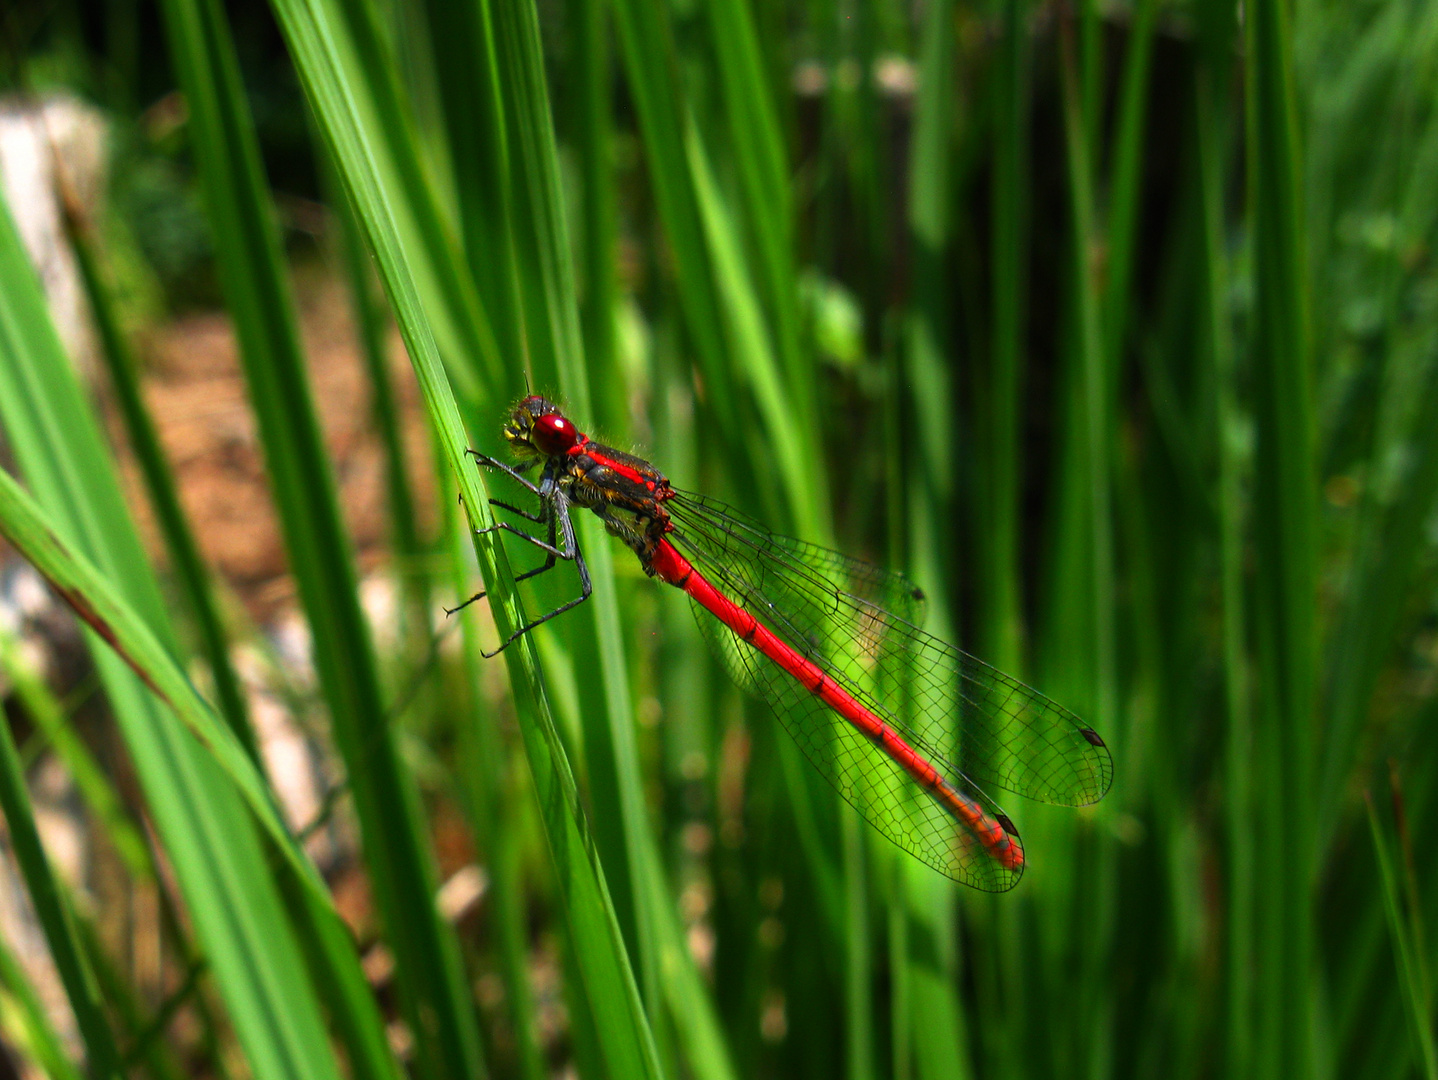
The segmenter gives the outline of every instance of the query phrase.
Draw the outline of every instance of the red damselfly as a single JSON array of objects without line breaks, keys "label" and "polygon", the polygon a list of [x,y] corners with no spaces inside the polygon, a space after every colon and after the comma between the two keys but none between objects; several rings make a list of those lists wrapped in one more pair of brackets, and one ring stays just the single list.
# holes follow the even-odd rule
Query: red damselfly
[{"label": "red damselfly", "polygon": [[[518,460],[514,466],[474,453],[480,464],[506,473],[539,498],[538,513],[492,499],[493,505],[547,528],[547,541],[505,521],[494,524],[546,552],[543,564],[516,577],[519,581],[551,570],[561,558],[576,565],[582,594],[516,630],[491,656],[528,631],[589,598],[593,587],[569,514],[572,506],[591,510],[636,553],[645,571],[688,594],[705,637],[737,684],[769,704],[816,768],[885,837],[951,879],[988,891],[1006,891],[1021,877],[1026,859],[1015,827],[981,786],[986,784],[1047,803],[1080,807],[1102,799],[1112,782],[1112,758],[1101,738],[1069,711],[996,669],[918,628],[924,597],[905,577],[802,541],[781,537],[714,499],[676,489],[650,462],[591,441],[547,399],[529,395],[514,408],[503,435]],[[524,474],[539,466],[537,484]]]}]

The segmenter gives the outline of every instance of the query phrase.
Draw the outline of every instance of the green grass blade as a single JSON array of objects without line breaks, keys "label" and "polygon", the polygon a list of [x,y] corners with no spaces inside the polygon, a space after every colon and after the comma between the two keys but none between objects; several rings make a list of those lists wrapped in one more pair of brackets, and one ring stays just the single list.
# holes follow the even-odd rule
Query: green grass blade
[{"label": "green grass blade", "polygon": [[154,879],[154,868],[142,833],[126,811],[117,792],[90,751],[81,740],[53,694],[40,678],[21,660],[17,643],[6,629],[0,628],[0,667],[28,717],[64,764],[90,813],[101,826],[109,843],[113,845],[131,879],[149,881]]},{"label": "green grass blade", "polygon": [[[623,925],[625,897],[632,904],[635,965],[647,1003],[660,1002],[665,983],[688,986],[685,1008],[672,1010],[673,1021],[692,1052],[691,1066],[721,1076],[726,1064],[710,1054],[717,1022],[707,995],[693,993],[701,985],[688,951],[663,946],[679,937],[671,907],[654,901],[668,892],[650,828],[634,731],[634,717],[612,561],[614,548],[598,519],[584,514],[579,526],[596,592],[588,604],[593,619],[572,621],[576,677],[582,685],[602,687],[604,693],[588,698],[582,711],[589,780],[596,805],[619,807],[595,826]],[[515,190],[526,194],[515,201],[515,245],[537,272],[526,276],[525,307],[545,314],[527,321],[547,332],[549,344],[530,353],[538,373],[546,369],[540,362],[552,352],[560,386],[577,409],[589,412],[588,368],[581,362],[581,331],[553,129],[535,12],[525,7],[522,14],[501,9],[499,38],[512,130],[522,133],[514,147]],[[607,372],[605,382],[619,381],[615,372]]]},{"label": "green grass blade", "polygon": [[1151,92],[1149,84],[1157,0],[1139,0],[1135,4],[1124,63],[1120,103],[1110,180],[1107,232],[1107,275],[1104,332],[1111,373],[1117,375],[1129,325],[1136,228],[1142,206],[1141,183],[1145,129]]},{"label": "green grass blade", "polygon": [[45,854],[33,815],[18,752],[8,723],[0,723],[0,803],[8,828],[9,839],[86,1047],[86,1056],[91,1076],[120,1077],[120,1061],[114,1035],[104,1014],[98,988],[75,929],[67,900]]},{"label": "green grass blade", "polygon": [[[338,68],[332,90],[353,116],[354,152],[362,156],[394,230],[405,241],[411,275],[427,301],[429,331],[468,403],[502,400],[507,396],[506,361],[421,156],[418,137],[401,92],[395,61],[368,1],[336,10],[331,56]],[[342,173],[347,190],[352,178]]]},{"label": "green grass blade", "polygon": [[[1098,61],[1085,49],[1086,68],[1081,71],[1075,62],[1071,23],[1061,28],[1061,57],[1068,196],[1072,223],[1073,357],[1078,373],[1074,413],[1083,437],[1082,480],[1073,475],[1087,528],[1088,624],[1094,667],[1089,678],[1091,721],[1115,750],[1116,766],[1122,776],[1126,717],[1120,711],[1113,494],[1114,471],[1115,359],[1104,352],[1099,280],[1103,239],[1098,229],[1094,190],[1097,132],[1080,91],[1081,81]],[[1095,894],[1086,904],[1078,952],[1079,984],[1091,989],[1068,1025],[1078,1053],[1090,1054],[1101,1064],[1106,1040],[1088,1033],[1102,1031],[1114,1006],[1111,988],[1100,978],[1117,931],[1111,853],[1106,847],[1091,865],[1094,879],[1085,887]]]},{"label": "green grass blade", "polygon": [[[242,804],[223,780],[228,776],[293,872],[286,882],[302,886],[316,941],[299,937],[336,969],[325,974],[332,988],[364,990],[368,1013],[353,1004],[337,1021],[343,1031],[357,1017],[373,1022],[363,1039],[348,1043],[357,1075],[393,1080],[394,1071],[368,1058],[364,1051],[392,1061],[346,926],[336,916],[321,880],[280,823],[252,765],[229,729],[218,721],[147,626],[88,562],[69,553],[35,502],[6,473],[0,472],[0,532],[35,566],[112,652],[96,655],[123,723],[140,701],[163,701],[212,754],[223,771],[178,729],[129,723],[124,731],[146,782],[157,761],[167,765],[165,797],[149,799],[164,836],[172,846],[174,865],[234,1021],[252,1059],[277,1076],[322,1077],[335,1074],[318,1018],[318,1007],[296,962],[302,949],[282,915],[268,873],[271,867],[247,826]],[[125,698],[121,674],[148,688],[154,697]],[[219,883],[213,885],[193,867],[211,868]],[[330,1007],[340,1008],[345,999],[331,996]]]},{"label": "green grass blade", "polygon": [[985,534],[988,539],[986,612],[989,628],[984,641],[994,664],[1004,671],[1020,673],[1021,600],[1019,580],[1020,440],[1020,390],[1024,352],[1024,318],[1027,294],[1027,276],[1023,262],[1026,244],[1028,138],[1030,133],[1027,81],[1028,34],[1022,18],[1027,6],[1016,0],[1005,5],[1004,33],[995,89],[997,99],[992,200],[993,234],[991,268],[993,282],[992,361],[988,415],[990,422],[984,429],[988,466],[983,477],[989,494]]},{"label": "green grass blade", "polygon": [[812,464],[818,460],[811,433],[804,429],[802,415],[791,423],[788,404],[790,394],[763,317],[759,296],[740,245],[737,223],[720,191],[699,128],[691,121],[686,128],[686,163],[704,231],[714,289],[728,333],[730,355],[735,359],[736,388],[743,385],[751,395],[769,438],[767,455],[785,498],[783,504],[774,506],[773,485],[761,485],[757,493],[761,500],[767,499],[771,518],[787,508],[795,530],[824,543],[829,534],[826,493],[821,472]]},{"label": "green grass blade", "polygon": [[[361,234],[341,188],[325,156],[324,165],[331,206],[340,225],[342,255],[361,353],[370,379],[375,426],[385,455],[385,484],[393,548],[414,626],[428,629],[430,605],[426,576],[420,570],[426,552],[421,538],[401,426],[401,415],[389,366],[389,352],[387,343],[388,313],[375,291],[375,283]],[[423,635],[414,635],[421,645]]]},{"label": "green grass blade", "polygon": [[656,855],[651,846],[644,853],[647,862],[639,878],[651,891],[648,901],[655,913],[654,924],[660,972],[666,1000],[675,1021],[675,1028],[683,1047],[688,1067],[699,1080],[734,1080],[737,1076],[714,1005],[710,988],[704,983],[677,922],[662,869],[654,862]]},{"label": "green grass blade", "polygon": [[[0,1006],[0,1024],[6,1032],[8,1041],[21,1053],[27,1052],[32,1063],[40,1068],[49,1080],[81,1080],[84,1075],[67,1057],[59,1035],[54,1029],[44,1004],[8,946],[0,940]],[[14,1038],[18,1029],[20,1037]]]},{"label": "green grass blade", "polygon": [[798,279],[795,267],[794,209],[790,171],[782,141],[777,110],[763,72],[764,61],[749,1],[726,3],[712,1],[705,5],[723,101],[732,160],[739,180],[740,204],[754,258],[758,294],[765,309],[775,352],[789,388],[790,422],[813,436],[817,429],[817,397],[810,359],[802,353]]},{"label": "green grass blade", "polygon": [[1226,752],[1228,862],[1227,1049],[1229,1068],[1242,1069],[1252,1058],[1252,993],[1249,967],[1253,946],[1254,867],[1252,726],[1245,617],[1242,464],[1238,447],[1240,416],[1236,402],[1235,356],[1226,307],[1230,283],[1223,231],[1223,125],[1216,95],[1220,80],[1214,70],[1223,53],[1213,49],[1198,77],[1196,123],[1200,193],[1204,214],[1205,305],[1214,420],[1213,438],[1218,465],[1219,550],[1223,624],[1222,645],[1227,723]]},{"label": "green grass blade", "polygon": [[122,332],[100,264],[91,230],[82,210],[66,192],[64,221],[101,342],[100,352],[105,361],[130,440],[141,469],[152,506],[170,556],[189,602],[211,671],[218,708],[259,768],[263,768],[238,677],[230,661],[228,637],[218,608],[208,572],[180,502],[173,475],[139,390],[136,362]]},{"label": "green grass blade", "polygon": [[580,235],[580,314],[589,379],[593,423],[602,430],[621,432],[628,412],[626,379],[618,377],[621,370],[618,348],[619,288],[617,277],[617,200],[619,189],[616,180],[609,7],[607,0],[582,0],[577,4],[579,81],[582,91],[572,117],[579,158],[580,212],[574,224]]},{"label": "green grass blade", "polygon": [[1416,944],[1409,931],[1409,924],[1403,913],[1403,890],[1400,886],[1396,837],[1391,837],[1381,821],[1370,794],[1365,793],[1370,829],[1379,866],[1384,903],[1403,990],[1402,994],[1423,1075],[1433,1080],[1438,1077],[1438,1047],[1433,1032],[1432,1003],[1424,985],[1420,969],[1422,961],[1416,954]]},{"label": "green grass blade", "polygon": [[1252,218],[1256,307],[1252,346],[1257,443],[1254,530],[1259,703],[1255,728],[1257,819],[1265,823],[1267,857],[1257,870],[1255,1075],[1276,1077],[1310,1073],[1313,1068],[1313,1014],[1309,988],[1313,962],[1311,894],[1314,855],[1313,720],[1316,635],[1316,493],[1314,429],[1299,189],[1300,168],[1287,5],[1266,0],[1245,6],[1248,196]]},{"label": "green grass blade", "polygon": [[[462,621],[464,669],[470,706],[461,712],[458,736],[458,781],[480,856],[485,858],[495,904],[500,972],[505,988],[505,1005],[513,1032],[521,1074],[528,1080],[542,1080],[545,1073],[534,1031],[534,1005],[527,964],[525,899],[519,860],[521,837],[515,825],[516,805],[527,796],[511,779],[510,756],[497,728],[482,715],[479,705],[483,700],[482,672],[484,661],[480,654],[479,633],[480,614],[473,604],[458,614]],[[469,587],[469,565],[464,553],[470,549],[468,520],[458,513],[454,499],[444,499],[443,535],[449,540],[452,594],[461,596]]]},{"label": "green grass blade", "polygon": [[[564,629],[570,635],[576,682],[601,690],[586,697],[579,711],[590,794],[596,808],[595,839],[641,993],[654,1025],[662,998],[648,890],[639,877],[650,840],[633,731],[633,711],[613,567],[614,548],[597,518],[583,513],[575,523],[594,586],[594,596]],[[512,158],[513,224],[529,362],[537,385],[562,387],[567,405],[578,416],[589,416],[588,368],[583,360],[581,331],[551,115],[535,12],[532,5],[501,5],[495,14],[508,129],[515,133]],[[661,1030],[655,1032],[662,1062],[668,1050]]]},{"label": "green grass blade", "polygon": [[461,969],[457,940],[433,903],[437,880],[417,796],[394,742],[380,676],[358,594],[349,544],[326,463],[327,454],[311,400],[291,301],[261,171],[258,147],[240,86],[237,63],[221,9],[209,0],[169,0],[162,8],[189,108],[191,135],[217,243],[222,281],[233,316],[249,393],[265,448],[265,462],[284,535],[287,554],[312,635],[314,662],[338,747],[344,758],[378,910],[394,959],[400,1002],[413,1036],[419,1072],[432,1080],[483,1075],[477,1018]]},{"label": "green grass blade", "polygon": [[[281,911],[265,859],[239,799],[224,780],[227,772],[261,823],[314,889],[321,887],[276,817],[270,796],[234,735],[206,707],[175,663],[157,583],[145,560],[98,432],[46,313],[42,296],[7,213],[0,210],[0,407],[11,444],[33,488],[55,515],[50,520],[8,474],[0,474],[0,529],[94,630],[89,643],[193,920],[246,1053],[256,1073],[321,1079],[337,1074],[311,987],[296,962],[291,930]],[[104,562],[105,575],[66,549],[72,544]],[[219,761],[213,760],[174,721],[166,702]]]},{"label": "green grass blade", "polygon": [[[442,447],[472,520],[481,527],[492,523],[478,473],[464,453],[468,442],[409,267],[409,248],[400,233],[372,146],[371,115],[352,108],[357,83],[369,79],[361,60],[371,30],[350,25],[363,11],[331,2],[279,0],[275,6],[291,52],[380,271]],[[658,1062],[601,869],[580,806],[571,770],[550,713],[533,643],[527,636],[505,652],[525,745],[574,942],[576,958],[595,1012],[597,1031],[612,1075],[641,1077],[658,1075]],[[499,635],[506,637],[524,618],[502,548],[491,534],[476,537],[476,549]]]},{"label": "green grass blade", "polygon": [[619,0],[612,6],[623,60],[637,111],[657,207],[674,257],[677,291],[697,359],[716,396],[712,404],[728,437],[736,436],[740,404],[731,397],[735,377],[725,343],[724,316],[713,289],[707,245],[696,194],[689,177],[687,161],[687,120],[679,87],[678,57],[665,6],[657,0]]},{"label": "green grass blade", "polygon": [[[941,268],[952,252],[954,226],[951,209],[957,103],[954,88],[954,6],[940,1],[929,6],[922,29],[918,92],[906,221],[913,250],[913,287],[904,324],[904,385],[892,407],[901,410],[909,420],[889,448],[895,466],[907,457],[921,464],[912,478],[891,477],[890,482],[908,490],[904,522],[890,525],[909,532],[908,549],[902,564],[935,600],[925,628],[948,641],[956,638],[952,599],[958,542],[951,524],[957,516],[958,457],[949,449],[959,422],[951,297]],[[890,901],[907,921],[904,952],[890,957],[890,964],[904,967],[911,1011],[890,1037],[898,1041],[908,1025],[911,1052],[921,1076],[966,1076],[969,1067],[956,1041],[966,1025],[952,986],[959,974],[953,928],[955,893],[900,866],[893,878],[896,887]]]},{"label": "green grass blade", "polygon": [[582,345],[568,231],[561,190],[554,133],[539,37],[538,16],[533,4],[501,3],[495,6],[494,17],[511,165],[511,227],[517,257],[528,364],[539,385],[561,378],[575,409],[588,412],[587,370],[580,361]]},{"label": "green grass blade", "polygon": [[1409,424],[1385,456],[1401,456],[1406,465],[1404,474],[1376,509],[1369,533],[1359,540],[1348,607],[1336,624],[1333,640],[1328,695],[1329,731],[1322,758],[1319,837],[1331,835],[1343,806],[1339,799],[1361,738],[1368,710],[1406,608],[1425,543],[1424,535],[1438,496],[1438,431],[1432,421],[1438,413],[1438,351],[1427,359],[1428,371]]},{"label": "green grass blade", "polygon": [[210,750],[274,841],[289,857],[295,870],[307,874],[320,890],[316,876],[278,820],[269,795],[249,759],[227,728],[221,726],[173,659],[171,651],[164,647],[130,604],[89,561],[72,553],[59,538],[56,527],[35,502],[8,473],[0,475],[0,531],[44,576],[101,641],[110,646],[119,662],[159,699],[174,710],[200,743]]},{"label": "green grass blade", "polygon": [[[431,0],[425,6],[430,28],[430,61],[443,107],[445,140],[459,217],[459,232],[466,260],[490,318],[504,368],[510,370],[527,354],[512,222],[512,134],[506,126],[502,75],[493,16],[502,5]],[[491,389],[501,398],[514,392],[512,387],[497,385]]]},{"label": "green grass blade", "polygon": [[[777,472],[781,483],[752,485],[767,520],[822,542],[827,533],[825,496],[810,433],[791,417],[781,364],[741,244],[742,235],[714,175],[707,146],[681,83],[669,11],[657,0],[621,0],[614,8],[629,85],[638,111],[648,167],[660,215],[672,254],[679,298],[705,381],[707,402],[714,411],[722,438],[732,447],[750,447],[759,433],[768,446],[769,471]],[[752,453],[734,456],[734,467],[754,466]]]}]

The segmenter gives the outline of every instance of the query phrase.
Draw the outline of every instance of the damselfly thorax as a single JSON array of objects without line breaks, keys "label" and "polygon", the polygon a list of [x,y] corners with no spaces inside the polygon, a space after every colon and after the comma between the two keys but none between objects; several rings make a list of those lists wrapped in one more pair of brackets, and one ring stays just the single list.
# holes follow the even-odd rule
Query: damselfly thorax
[{"label": "damselfly thorax", "polygon": [[672,527],[663,503],[674,493],[667,478],[647,461],[592,441],[586,441],[573,453],[552,460],[558,474],[556,481],[573,503],[591,510],[601,517],[609,534],[618,538],[634,551],[649,574],[653,574],[652,563],[656,544]]}]

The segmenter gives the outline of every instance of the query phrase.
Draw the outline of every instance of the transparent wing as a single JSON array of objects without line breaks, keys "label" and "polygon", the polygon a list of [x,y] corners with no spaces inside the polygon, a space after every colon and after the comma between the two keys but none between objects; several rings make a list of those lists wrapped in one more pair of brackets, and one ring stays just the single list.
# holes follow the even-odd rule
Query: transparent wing
[{"label": "transparent wing", "polygon": [[[1005,865],[990,855],[978,835],[914,783],[904,770],[781,668],[747,644],[699,604],[691,601],[701,632],[728,673],[742,689],[767,703],[810,762],[871,825],[901,848],[955,881],[986,891],[1001,892],[1013,887],[1022,875],[1022,847],[1013,826],[992,801],[959,777],[949,781],[1007,833],[1018,857]],[[716,582],[723,579],[716,567],[692,550],[689,556],[701,572]]]},{"label": "transparent wing", "polygon": [[[869,711],[889,724],[964,797],[973,800],[1012,835],[1012,828],[980,786],[990,785],[1044,802],[1073,806],[1096,802],[1112,782],[1112,759],[1101,739],[1068,710],[981,661],[922,631],[914,623],[922,597],[905,578],[817,546],[778,536],[707,497],[681,493],[666,503],[676,528],[671,538],[711,582],[747,609],[793,649],[820,666]],[[916,785],[897,764],[769,660],[742,643],[707,613],[697,613],[705,637],[740,686],[769,702],[811,761],[872,823],[902,847],[954,879],[992,891],[1012,886],[1021,870],[1001,867],[965,829],[955,830],[953,815]]]},{"label": "transparent wing", "polygon": [[798,572],[812,569],[815,586],[823,589],[838,584],[857,600],[888,611],[914,626],[922,626],[926,605],[924,593],[903,575],[808,542],[772,533],[765,527],[732,507],[710,497],[680,490],[676,497],[665,504],[672,516],[690,523],[693,533],[704,534],[717,529],[737,545],[771,550],[775,559],[790,564]]}]

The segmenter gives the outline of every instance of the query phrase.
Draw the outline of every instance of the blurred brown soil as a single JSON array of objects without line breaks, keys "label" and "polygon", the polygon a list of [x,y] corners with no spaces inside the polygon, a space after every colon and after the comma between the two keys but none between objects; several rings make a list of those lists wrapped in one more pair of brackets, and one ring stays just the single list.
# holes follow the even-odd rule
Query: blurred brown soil
[{"label": "blurred brown soil", "polygon": [[[173,470],[182,501],[208,566],[222,577],[258,623],[264,624],[294,600],[294,585],[288,573],[279,523],[270,493],[231,322],[223,312],[190,315],[149,333],[143,342],[143,394]],[[372,569],[387,556],[388,528],[383,451],[373,419],[371,382],[362,358],[345,287],[334,280],[313,280],[299,285],[298,312],[311,394],[323,431],[327,467],[334,479],[351,546],[362,572]],[[391,330],[387,341],[391,384],[400,414],[411,489],[421,513],[434,506],[430,448],[417,385],[398,335]],[[122,454],[128,499],[139,517],[151,555],[163,563],[164,551],[133,455]],[[111,433],[123,444],[122,425],[112,416]]]}]

